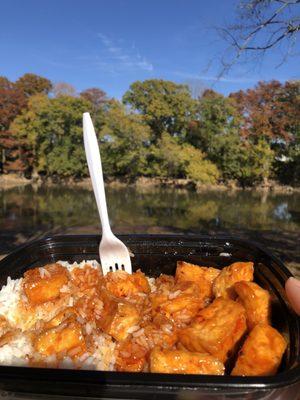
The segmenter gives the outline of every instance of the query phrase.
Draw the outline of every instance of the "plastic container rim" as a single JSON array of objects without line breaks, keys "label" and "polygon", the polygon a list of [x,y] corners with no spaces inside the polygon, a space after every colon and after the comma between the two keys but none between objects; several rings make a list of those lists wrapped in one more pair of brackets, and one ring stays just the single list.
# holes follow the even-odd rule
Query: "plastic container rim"
[{"label": "plastic container rim", "polygon": [[[68,382],[72,383],[107,384],[114,386],[157,386],[173,389],[177,388],[194,389],[198,387],[204,388],[225,389],[264,389],[266,390],[284,387],[297,383],[300,379],[300,365],[290,370],[281,372],[273,376],[259,377],[234,377],[230,376],[167,374],[147,373],[134,373],[107,371],[99,371],[77,370],[4,366],[0,366],[0,380],[11,379],[16,379],[17,374],[22,379],[31,380],[33,381],[55,379],[55,381]],[[119,234],[118,237],[124,240],[153,241],[183,241],[186,243],[196,241],[219,242],[234,242],[255,248],[278,265],[287,277],[292,277],[293,275],[284,265],[280,259],[267,251],[259,244],[251,240],[242,239],[227,235],[213,235],[191,234],[187,235],[177,234]],[[3,258],[0,262],[0,268],[25,249],[35,246],[57,247],[62,240],[66,240],[70,243],[90,240],[99,242],[101,235],[91,234],[82,234],[80,235],[55,235],[33,240],[19,246]],[[298,321],[298,325],[300,325],[300,317],[295,316]],[[68,243],[60,243],[65,246]],[[298,357],[300,362],[300,353]]]}]

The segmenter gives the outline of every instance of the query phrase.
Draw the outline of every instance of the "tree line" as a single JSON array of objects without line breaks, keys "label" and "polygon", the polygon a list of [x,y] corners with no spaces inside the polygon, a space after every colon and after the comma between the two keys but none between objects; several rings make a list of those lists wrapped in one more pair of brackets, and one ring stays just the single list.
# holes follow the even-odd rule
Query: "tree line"
[{"label": "tree line", "polygon": [[82,113],[90,110],[100,142],[104,173],[108,176],[134,180],[138,177],[186,178],[196,182],[211,184],[234,181],[243,186],[252,186],[272,179],[284,184],[300,185],[300,81],[289,81],[282,83],[276,81],[260,82],[253,88],[224,96],[208,88],[199,98],[193,98],[187,86],[166,80],[156,79],[134,82],[120,101],[108,98],[104,91],[98,88],[90,88],[78,93],[70,84],[60,83],[55,85],[49,80],[43,77],[27,73],[14,82],[0,76],[0,173],[16,172],[27,177],[40,176],[81,178],[88,175],[82,139]]}]

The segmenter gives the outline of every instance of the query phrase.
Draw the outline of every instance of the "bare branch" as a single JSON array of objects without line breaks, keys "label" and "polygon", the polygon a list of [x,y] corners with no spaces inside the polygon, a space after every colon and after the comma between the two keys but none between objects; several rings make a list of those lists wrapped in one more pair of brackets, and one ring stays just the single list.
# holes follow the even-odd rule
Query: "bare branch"
[{"label": "bare branch", "polygon": [[[299,10],[300,0],[241,0],[239,7],[239,21],[233,25],[219,29],[219,33],[230,44],[226,54],[221,61],[223,66],[220,77],[226,72],[244,55],[245,56],[248,52],[253,54],[258,53],[262,55],[267,51],[283,42],[286,49],[286,54],[283,59],[285,59],[292,54],[291,49],[295,46],[298,35],[300,31],[300,15],[295,13]],[[228,61],[228,51],[233,51],[233,56]]]}]

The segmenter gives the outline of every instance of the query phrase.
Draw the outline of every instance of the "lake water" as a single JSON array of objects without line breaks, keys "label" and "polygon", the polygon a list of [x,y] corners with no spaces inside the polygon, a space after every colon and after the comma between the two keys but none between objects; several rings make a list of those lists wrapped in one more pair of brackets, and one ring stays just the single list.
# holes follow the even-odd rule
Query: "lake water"
[{"label": "lake water", "polygon": [[[129,187],[127,188],[108,188],[107,192],[110,218],[113,230],[117,233],[210,233],[208,234],[225,233],[253,239],[262,242],[286,260],[300,262],[299,247],[300,219],[300,194],[277,194],[246,191],[208,191],[201,193],[192,192],[175,189],[137,189]],[[0,240],[0,253],[5,253],[26,240],[55,233],[94,233],[99,232],[98,216],[93,194],[90,190],[69,188],[63,186],[34,188],[30,185],[0,192],[0,221],[1,225]]]}]

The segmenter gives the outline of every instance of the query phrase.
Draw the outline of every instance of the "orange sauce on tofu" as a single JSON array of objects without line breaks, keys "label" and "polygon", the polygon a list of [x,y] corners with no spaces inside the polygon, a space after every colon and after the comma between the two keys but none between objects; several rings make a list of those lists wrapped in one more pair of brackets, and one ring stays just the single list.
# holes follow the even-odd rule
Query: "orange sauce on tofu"
[{"label": "orange sauce on tofu", "polygon": [[67,352],[74,348],[78,349],[78,353],[77,352],[73,355],[81,353],[85,351],[85,343],[80,324],[76,322],[72,322],[68,324],[62,324],[57,327],[47,330],[41,333],[36,339],[34,345],[35,348],[41,355],[46,356],[63,352]]},{"label": "orange sauce on tofu", "polygon": [[23,284],[24,290],[30,304],[33,305],[41,304],[42,303],[53,300],[59,297],[61,293],[60,290],[64,285],[68,283],[69,277],[68,271],[65,268],[58,264],[51,264],[41,269],[37,268],[29,270],[24,274],[24,280]]},{"label": "orange sauce on tofu", "polygon": [[[86,264],[83,268],[77,267],[70,271],[59,264],[52,264],[30,270],[24,274],[22,295],[20,304],[30,317],[37,317],[25,330],[35,351],[28,359],[29,365],[59,367],[63,361],[69,362],[71,357],[75,367],[81,368],[87,358],[97,369],[108,353],[108,367],[115,361],[115,371],[208,374],[224,375],[224,363],[236,352],[242,338],[247,335],[232,375],[272,374],[276,372],[286,347],[285,341],[277,331],[269,326],[257,325],[249,334],[249,315],[238,291],[233,289],[237,281],[236,288],[253,287],[253,263],[235,263],[220,271],[214,268],[204,267],[179,261],[175,277],[163,274],[155,280],[155,287],[150,286],[147,278],[140,270],[130,275],[123,271],[111,272],[104,277],[100,271]],[[22,333],[17,329],[12,329],[6,318],[0,315],[0,347],[10,341],[15,334]],[[268,301],[263,302],[258,295],[255,299],[260,308],[265,310],[266,320],[269,321]],[[254,299],[251,293],[247,296],[252,307]],[[32,320],[25,314],[24,320]],[[259,369],[256,363],[259,357]]]}]

